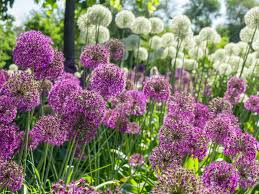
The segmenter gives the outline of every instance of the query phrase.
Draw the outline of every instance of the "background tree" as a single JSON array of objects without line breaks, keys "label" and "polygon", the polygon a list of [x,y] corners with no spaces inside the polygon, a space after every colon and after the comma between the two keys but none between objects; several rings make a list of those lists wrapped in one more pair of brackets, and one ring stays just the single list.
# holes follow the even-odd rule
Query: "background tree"
[{"label": "background tree", "polygon": [[192,23],[194,26],[194,30],[195,32],[199,32],[201,28],[211,25],[214,18],[215,19],[218,15],[219,17],[219,13],[221,5],[221,4],[219,0],[190,0],[190,2],[186,5],[184,14],[188,16],[192,21]]},{"label": "background tree", "polygon": [[12,7],[14,2],[14,0],[0,0],[0,19],[1,17],[5,19],[8,17],[10,17],[7,13],[8,9]]}]

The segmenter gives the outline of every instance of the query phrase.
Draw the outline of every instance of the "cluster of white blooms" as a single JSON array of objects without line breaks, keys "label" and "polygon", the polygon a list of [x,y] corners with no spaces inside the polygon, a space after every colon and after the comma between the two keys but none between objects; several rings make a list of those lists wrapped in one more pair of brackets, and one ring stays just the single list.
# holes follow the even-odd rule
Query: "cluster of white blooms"
[{"label": "cluster of white blooms", "polygon": [[244,18],[245,22],[246,25],[251,28],[259,28],[259,7],[255,7],[251,9],[246,13],[246,14]]},{"label": "cluster of white blooms", "polygon": [[220,42],[220,38],[221,40],[219,33],[218,35],[217,31],[210,27],[206,27],[202,29],[199,33],[199,37],[201,41],[204,41],[210,43],[216,43]]},{"label": "cluster of white blooms", "polygon": [[239,35],[241,40],[241,41],[246,42],[248,43],[252,41],[252,39],[254,40],[258,40],[259,38],[259,29],[255,31],[255,30],[250,28],[246,26],[247,27],[245,27],[241,30]]},{"label": "cluster of white blooms", "polygon": [[183,15],[180,15],[176,16],[172,19],[170,27],[172,32],[175,36],[178,39],[182,40],[188,36],[192,36],[191,23],[190,19],[187,16]]},{"label": "cluster of white blooms", "polygon": [[164,28],[164,23],[160,18],[156,17],[151,17],[153,18],[149,18],[149,20],[151,24],[151,31],[149,31],[153,34],[158,34],[162,32],[163,32]]},{"label": "cluster of white blooms", "polygon": [[88,9],[86,13],[87,21],[88,19],[90,23],[94,25],[101,25],[107,27],[111,23],[112,19],[112,15],[110,10],[106,7],[102,5],[99,4],[95,4],[97,5],[94,5],[89,8]]},{"label": "cluster of white blooms", "polygon": [[132,32],[136,34],[146,34],[150,33],[151,29],[151,22],[146,18],[142,16],[138,17],[137,17],[132,24],[131,27]]},{"label": "cluster of white blooms", "polygon": [[138,49],[134,50],[134,57],[139,60],[142,61],[146,61],[148,58],[148,53],[147,49],[143,47],[139,47]]},{"label": "cluster of white blooms", "polygon": [[156,36],[151,37],[149,41],[150,48],[156,50],[162,47],[162,42],[160,37],[155,35]]},{"label": "cluster of white blooms", "polygon": [[134,22],[135,18],[134,14],[130,11],[126,10],[123,10],[121,11],[117,14],[115,18],[115,22],[118,27],[122,29],[129,28],[131,28],[132,23]]},{"label": "cluster of white blooms", "polygon": [[173,33],[167,32],[168,33],[164,33],[161,37],[162,46],[165,48],[171,46],[173,46],[175,41]]},{"label": "cluster of white blooms", "polygon": [[88,18],[86,13],[81,15],[80,16],[77,21],[77,25],[78,25],[80,31],[82,32],[86,32],[89,27],[91,24]]}]

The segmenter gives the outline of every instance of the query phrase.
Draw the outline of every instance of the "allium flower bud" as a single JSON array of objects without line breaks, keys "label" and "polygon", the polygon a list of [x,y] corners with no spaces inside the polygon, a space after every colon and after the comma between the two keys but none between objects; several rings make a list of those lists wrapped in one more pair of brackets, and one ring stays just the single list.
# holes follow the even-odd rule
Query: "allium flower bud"
[{"label": "allium flower bud", "polygon": [[146,34],[150,33],[151,29],[151,22],[146,18],[142,16],[138,17],[134,20],[134,21],[131,26],[131,31],[132,29],[133,33],[138,34]]},{"label": "allium flower bud", "polygon": [[115,18],[115,22],[118,27],[123,29],[126,28],[131,28],[132,23],[134,22],[135,18],[134,14],[130,11],[126,10],[123,10],[121,11],[117,14]]}]

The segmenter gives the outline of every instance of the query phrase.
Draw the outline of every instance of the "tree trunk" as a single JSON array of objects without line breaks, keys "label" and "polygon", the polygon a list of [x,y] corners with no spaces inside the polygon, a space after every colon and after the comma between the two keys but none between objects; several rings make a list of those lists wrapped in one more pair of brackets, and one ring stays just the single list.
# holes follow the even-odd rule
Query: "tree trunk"
[{"label": "tree trunk", "polygon": [[66,0],[65,10],[64,25],[64,47],[65,65],[65,71],[72,73],[73,73],[76,71],[75,60],[75,54],[74,35],[74,22],[75,8],[76,0]]}]

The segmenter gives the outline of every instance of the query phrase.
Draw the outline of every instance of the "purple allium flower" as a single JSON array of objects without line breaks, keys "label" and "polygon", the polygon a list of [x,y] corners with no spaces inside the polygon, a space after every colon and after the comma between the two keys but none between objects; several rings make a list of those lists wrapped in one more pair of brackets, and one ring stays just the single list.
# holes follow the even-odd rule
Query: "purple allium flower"
[{"label": "purple allium flower", "polygon": [[106,64],[109,63],[110,53],[108,49],[103,45],[99,44],[95,45],[89,45],[85,46],[85,47],[82,53],[81,52],[80,60],[81,64],[82,64],[87,68],[95,69],[97,67],[102,64]]},{"label": "purple allium flower", "polygon": [[177,161],[180,165],[181,161],[182,163],[183,157],[182,155],[179,155],[173,150],[171,145],[169,144],[162,144],[154,148],[150,156],[149,160],[153,168],[159,171],[166,169],[172,162]]},{"label": "purple allium flower", "polygon": [[191,120],[194,118],[194,114],[193,114],[195,107],[194,99],[190,94],[186,93],[175,92],[175,94],[174,95],[170,97],[168,104],[168,112],[171,114],[180,114],[187,119]]},{"label": "purple allium flower", "polygon": [[21,35],[17,38],[15,50],[14,48],[13,53],[13,59],[16,64],[21,67],[25,69],[28,68],[34,69],[46,67],[53,61],[54,55],[54,51],[52,47],[52,40],[48,37],[38,31],[31,30],[20,34]]},{"label": "purple allium flower", "polygon": [[12,160],[8,161],[6,160],[2,160],[0,157],[0,189],[8,189],[12,191],[13,192],[15,192],[21,189],[22,188],[22,184],[24,179],[23,170],[22,166],[20,166],[13,161]]},{"label": "purple allium flower", "polygon": [[193,171],[189,170],[188,170],[177,164],[173,162],[173,163],[158,176],[158,182],[153,189],[151,193],[156,194],[161,194],[182,193],[200,193],[198,194],[204,193],[203,190],[204,188],[202,183],[200,179],[195,175]]},{"label": "purple allium flower", "polygon": [[129,119],[128,119],[126,114],[125,114],[122,109],[121,111],[117,109],[108,109],[105,113],[104,119],[103,120],[103,124],[107,127],[111,128],[112,129],[116,129],[121,132],[126,132],[128,128],[127,129],[128,122],[129,124]]},{"label": "purple allium flower", "polygon": [[2,88],[3,84],[7,81],[9,77],[7,72],[6,71],[1,69],[0,72],[0,90]]},{"label": "purple allium flower", "polygon": [[106,99],[119,95],[125,88],[126,82],[126,75],[124,71],[120,68],[113,64],[104,64],[106,65],[101,65],[94,69],[94,70],[89,81],[89,89],[93,91],[97,92]]},{"label": "purple allium flower", "polygon": [[209,138],[214,142],[219,144],[224,145],[226,139],[229,138],[236,136],[236,134],[239,129],[239,128],[234,121],[233,123],[233,117],[232,117],[228,115],[220,115],[215,118],[208,120],[205,126],[205,130]]},{"label": "purple allium flower", "polygon": [[80,82],[79,78],[75,77],[73,74],[65,72],[62,72],[64,73],[60,75],[57,79],[55,83],[62,82],[65,80],[71,80],[69,81],[76,83],[74,84],[80,85]]},{"label": "purple allium flower", "polygon": [[144,157],[140,154],[136,153],[138,154],[134,154],[130,156],[129,161],[129,165],[133,167],[139,166],[143,165],[145,161],[144,162]]},{"label": "purple allium flower", "polygon": [[44,142],[55,146],[59,146],[63,144],[67,139],[67,132],[61,125],[61,121],[58,117],[50,115],[46,116],[42,116],[37,122],[33,128],[30,132],[30,136],[31,140],[30,144],[32,149],[36,149],[36,148],[39,143]]},{"label": "purple allium flower", "polygon": [[229,92],[227,90],[224,94],[224,99],[228,101],[233,105],[238,104],[240,100],[240,96],[238,93],[237,95]]},{"label": "purple allium flower", "polygon": [[141,129],[140,130],[140,126],[135,122],[128,122],[127,124],[127,128],[125,132],[125,133],[132,134],[139,134]]},{"label": "purple allium flower", "polygon": [[254,160],[247,160],[243,158],[240,158],[236,163],[235,165],[239,173],[240,178],[239,182],[239,186],[240,184],[241,188],[246,189],[250,187],[250,188],[254,186],[259,177],[259,165],[258,161]]},{"label": "purple allium flower", "polygon": [[72,134],[79,135],[82,137],[82,141],[87,142],[91,141],[95,135],[97,129],[102,122],[106,108],[106,104],[102,97],[97,93],[93,91],[83,90],[79,90],[72,93],[66,99],[64,103],[64,112],[65,118],[64,122],[67,123]]},{"label": "purple allium flower", "polygon": [[251,95],[247,101],[245,102],[244,107],[248,110],[255,113],[259,114],[259,96]]},{"label": "purple allium flower", "polygon": [[194,127],[191,132],[191,139],[190,143],[191,143],[190,149],[191,147],[191,152],[193,156],[199,158],[197,159],[201,160],[207,155],[209,139],[208,138],[205,131],[204,130],[200,128]]},{"label": "purple allium flower", "polygon": [[40,66],[34,69],[34,74],[37,79],[46,79],[54,81],[55,80],[61,75],[63,74],[64,68],[64,58],[63,53],[56,50],[55,50],[54,54],[54,58],[53,60],[48,66],[44,67],[45,66]]},{"label": "purple allium flower", "polygon": [[15,105],[13,104],[11,99],[7,96],[3,95],[1,96],[0,97],[0,123],[2,123],[7,124],[12,122],[15,118],[17,113],[17,109]]},{"label": "purple allium flower", "polygon": [[5,159],[7,159],[13,156],[18,148],[21,146],[22,140],[23,132],[19,131],[19,129],[16,125],[12,124],[8,124],[6,125],[0,124],[0,135],[1,133],[0,140],[0,158]]},{"label": "purple allium flower", "polygon": [[112,59],[116,61],[118,61],[122,59],[124,55],[125,51],[125,46],[123,42],[121,40],[117,39],[111,39],[105,43],[105,45],[109,50],[111,56],[111,60]]},{"label": "purple allium flower", "polygon": [[208,106],[209,110],[212,114],[213,117],[216,117],[218,114],[223,113],[231,113],[232,111],[232,105],[226,100],[222,98],[218,98],[220,97],[216,98],[215,98],[210,101]]},{"label": "purple allium flower", "polygon": [[236,157],[246,158],[248,160],[254,160],[256,157],[256,153],[259,149],[259,144],[255,138],[251,135],[247,133],[242,133],[241,130],[239,132],[238,130],[236,136],[226,138],[224,144],[224,154],[229,156]]},{"label": "purple allium flower", "polygon": [[25,72],[20,72],[20,73],[12,75],[4,85],[3,89],[2,90],[2,94],[6,95],[12,99],[13,104],[17,106],[18,110],[25,111],[29,111],[31,110],[40,104],[40,99],[39,82],[38,82],[32,78],[34,77]]},{"label": "purple allium flower", "polygon": [[224,161],[219,161],[221,162],[213,162],[205,168],[205,170],[202,176],[202,180],[205,186],[208,187],[221,187],[225,194],[226,193],[232,193],[236,190],[240,178],[238,173],[234,166]]},{"label": "purple allium flower", "polygon": [[209,118],[209,111],[207,106],[201,103],[195,103],[194,116],[194,126],[197,127],[198,127],[203,129],[206,123]]},{"label": "purple allium flower", "polygon": [[237,96],[245,92],[246,88],[246,86],[245,81],[239,78],[235,77],[231,77],[228,81],[227,86],[227,91],[229,94]]},{"label": "purple allium flower", "polygon": [[67,97],[71,95],[73,92],[81,90],[79,83],[72,81],[74,80],[68,79],[64,79],[63,81],[59,81],[55,84],[54,85],[50,91],[48,97],[48,102],[52,109],[56,112],[60,114],[62,114],[63,113],[64,103]]},{"label": "purple allium flower", "polygon": [[144,94],[152,100],[156,102],[165,102],[169,99],[170,93],[170,85],[168,81],[162,77],[158,76],[152,76],[144,85],[143,92],[144,90]]}]

